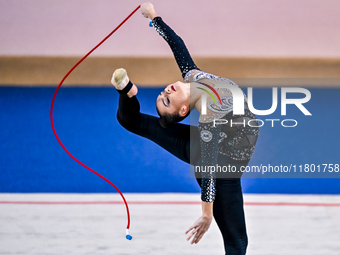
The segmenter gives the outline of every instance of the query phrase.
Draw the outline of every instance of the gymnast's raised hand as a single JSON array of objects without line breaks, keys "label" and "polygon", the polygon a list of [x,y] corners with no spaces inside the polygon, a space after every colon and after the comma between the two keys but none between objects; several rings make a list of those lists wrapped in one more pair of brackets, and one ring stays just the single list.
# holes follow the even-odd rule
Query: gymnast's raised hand
[{"label": "gymnast's raised hand", "polygon": [[146,18],[150,18],[148,19],[153,20],[156,16],[157,18],[157,15],[152,4],[149,2],[145,3],[144,2],[141,6],[141,11],[142,15]]}]

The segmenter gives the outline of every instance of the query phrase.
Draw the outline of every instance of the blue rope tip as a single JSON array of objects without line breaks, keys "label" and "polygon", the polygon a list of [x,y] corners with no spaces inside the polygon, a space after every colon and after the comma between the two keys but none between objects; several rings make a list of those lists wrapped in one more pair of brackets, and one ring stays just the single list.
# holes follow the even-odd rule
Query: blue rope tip
[{"label": "blue rope tip", "polygon": [[152,19],[151,21],[150,19],[149,26],[149,27],[153,27]]},{"label": "blue rope tip", "polygon": [[132,236],[130,235],[126,235],[126,239],[131,240],[132,238]]}]

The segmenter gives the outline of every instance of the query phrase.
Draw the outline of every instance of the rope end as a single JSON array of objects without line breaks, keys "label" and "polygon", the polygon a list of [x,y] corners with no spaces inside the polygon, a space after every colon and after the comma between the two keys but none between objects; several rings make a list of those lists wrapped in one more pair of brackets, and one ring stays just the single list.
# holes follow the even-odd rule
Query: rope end
[{"label": "rope end", "polygon": [[129,229],[126,229],[126,239],[131,240],[132,238],[131,234],[130,236],[129,233]]}]

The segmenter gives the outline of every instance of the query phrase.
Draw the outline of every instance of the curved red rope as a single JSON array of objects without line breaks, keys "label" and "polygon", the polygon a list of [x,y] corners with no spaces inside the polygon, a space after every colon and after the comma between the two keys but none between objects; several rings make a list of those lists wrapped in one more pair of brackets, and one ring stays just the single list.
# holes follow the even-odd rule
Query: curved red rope
[{"label": "curved red rope", "polygon": [[80,60],[74,65],[64,77],[58,86],[54,94],[51,105],[50,114],[51,123],[54,134],[59,143],[69,156],[81,165],[90,171],[103,179],[113,186],[119,193],[121,196],[125,204],[127,212],[127,216],[128,220],[127,229],[129,229],[130,225],[130,215],[128,205],[121,191],[110,181],[106,178],[90,168],[74,157],[66,148],[62,143],[57,134],[54,126],[53,117],[53,109],[55,98],[59,89],[65,80],[78,65],[84,60],[95,50],[105,41],[117,30],[137,11],[140,7],[140,4],[136,9],[119,24],[113,31],[109,34],[98,44],[91,50]]}]

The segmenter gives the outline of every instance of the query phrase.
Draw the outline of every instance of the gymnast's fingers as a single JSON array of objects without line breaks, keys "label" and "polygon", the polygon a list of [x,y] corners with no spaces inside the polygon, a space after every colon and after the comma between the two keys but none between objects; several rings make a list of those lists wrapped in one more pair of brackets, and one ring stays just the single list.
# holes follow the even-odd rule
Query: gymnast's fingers
[{"label": "gymnast's fingers", "polygon": [[186,230],[185,234],[187,234],[193,229],[197,227],[197,224],[196,223],[194,224],[190,227],[188,227],[190,228]]},{"label": "gymnast's fingers", "polygon": [[197,244],[201,239],[205,233],[207,231],[202,230],[198,231],[198,234],[197,232],[193,240],[192,239],[192,243],[193,243]]},{"label": "gymnast's fingers", "polygon": [[187,240],[188,241],[197,233],[198,229],[196,229],[194,228],[188,237]]}]

